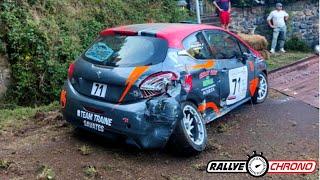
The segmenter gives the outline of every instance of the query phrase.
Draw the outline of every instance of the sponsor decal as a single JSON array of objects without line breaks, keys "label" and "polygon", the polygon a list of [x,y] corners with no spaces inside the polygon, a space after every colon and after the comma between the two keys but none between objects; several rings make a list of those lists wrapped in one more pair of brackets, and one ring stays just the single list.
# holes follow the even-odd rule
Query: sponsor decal
[{"label": "sponsor decal", "polygon": [[202,81],[202,85],[203,87],[207,87],[213,84],[214,82],[213,78],[211,78],[207,77],[206,79]]},{"label": "sponsor decal", "polygon": [[261,177],[267,174],[308,174],[316,172],[316,165],[317,165],[316,161],[310,160],[272,160],[268,161],[266,157],[263,156],[263,153],[258,154],[254,150],[252,156],[248,155],[248,160],[216,160],[210,161],[207,165],[207,170],[206,168],[207,173],[248,173],[254,177]]},{"label": "sponsor decal", "polygon": [[89,121],[84,120],[83,122],[85,127],[89,127],[87,128],[93,129],[100,132],[104,132],[104,126],[99,124],[94,123]]},{"label": "sponsor decal", "polygon": [[93,60],[100,62],[102,62],[108,59],[114,52],[113,50],[104,43],[100,42],[99,42],[95,44],[90,48],[89,48],[85,54],[85,56]]},{"label": "sponsor decal", "polygon": [[77,117],[79,117],[83,119],[84,121],[84,126],[94,129],[101,132],[105,132],[104,131],[103,125],[107,126],[111,126],[113,120],[110,118],[103,116],[95,114],[81,110],[77,110]]},{"label": "sponsor decal", "polygon": [[210,75],[210,76],[214,76],[217,75],[217,70],[210,70],[202,72],[199,74],[199,79],[202,79]]},{"label": "sponsor decal", "polygon": [[215,91],[215,89],[216,85],[214,84],[205,88],[201,89],[203,95],[207,95]]},{"label": "sponsor decal", "polygon": [[197,42],[192,43],[190,46],[191,49],[195,50],[199,50],[203,49],[204,45],[204,44],[197,41]]},{"label": "sponsor decal", "polygon": [[236,96],[229,96],[227,99],[227,100],[231,100],[236,99]]}]

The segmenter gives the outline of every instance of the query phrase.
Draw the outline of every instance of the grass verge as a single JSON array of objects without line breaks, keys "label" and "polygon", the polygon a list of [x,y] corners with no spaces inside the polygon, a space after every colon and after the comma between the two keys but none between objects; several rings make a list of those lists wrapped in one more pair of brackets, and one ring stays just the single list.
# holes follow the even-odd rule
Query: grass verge
[{"label": "grass verge", "polygon": [[313,55],[312,53],[300,52],[288,52],[284,54],[282,53],[277,53],[273,55],[271,55],[270,59],[267,60],[268,68],[269,71],[272,70],[276,69],[281,67],[295,62],[304,58],[309,57]]},{"label": "grass verge", "polygon": [[6,108],[0,109],[0,129],[3,129],[4,127],[11,126],[18,127],[22,125],[23,125],[24,122],[34,116],[38,112],[44,112],[51,111],[55,110],[59,108],[59,103],[56,101],[48,105],[35,107],[16,107],[12,109]]}]

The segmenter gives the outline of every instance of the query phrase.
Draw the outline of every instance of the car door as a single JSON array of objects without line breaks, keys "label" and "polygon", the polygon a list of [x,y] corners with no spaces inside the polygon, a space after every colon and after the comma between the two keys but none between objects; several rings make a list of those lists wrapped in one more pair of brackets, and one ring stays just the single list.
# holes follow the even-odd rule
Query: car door
[{"label": "car door", "polygon": [[195,98],[198,103],[207,102],[211,102],[215,104],[220,102],[220,90],[219,86],[220,80],[217,76],[216,78],[217,71],[213,69],[215,63],[211,52],[209,49],[208,44],[206,40],[202,31],[198,31],[188,36],[183,42],[184,49],[186,50],[191,57],[185,58],[184,62],[186,66],[188,72],[192,77],[192,90],[189,94]]},{"label": "car door", "polygon": [[208,30],[204,32],[204,33],[209,45],[209,49],[210,49],[216,61],[216,67],[215,67],[219,74],[220,82],[220,106],[230,106],[245,99],[249,97],[249,81],[253,78],[254,74],[252,70],[251,64],[246,57],[246,54],[241,51],[239,41],[232,35],[228,33],[221,30]]}]

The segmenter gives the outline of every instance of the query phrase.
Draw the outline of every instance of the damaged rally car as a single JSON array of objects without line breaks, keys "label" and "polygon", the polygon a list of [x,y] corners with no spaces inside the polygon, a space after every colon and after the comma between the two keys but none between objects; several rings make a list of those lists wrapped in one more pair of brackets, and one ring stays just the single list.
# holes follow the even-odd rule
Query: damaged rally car
[{"label": "damaged rally car", "polygon": [[268,92],[268,86],[266,64],[261,55],[246,44],[236,35],[214,26],[195,24],[172,24],[168,23],[156,24],[138,24],[106,29],[101,32],[99,36],[81,56],[69,67],[67,80],[62,90],[60,100],[65,119],[77,127],[104,135],[107,137],[123,139],[126,143],[142,148],[160,148],[169,143],[180,153],[192,154],[204,151],[207,140],[206,124],[225,114],[236,107],[250,100],[254,103],[261,103],[266,99]]}]

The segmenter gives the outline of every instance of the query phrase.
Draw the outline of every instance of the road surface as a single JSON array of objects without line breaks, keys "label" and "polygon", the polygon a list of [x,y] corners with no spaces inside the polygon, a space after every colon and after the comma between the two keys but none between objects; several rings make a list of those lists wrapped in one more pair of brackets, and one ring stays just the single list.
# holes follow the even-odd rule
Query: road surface
[{"label": "road surface", "polygon": [[303,101],[315,107],[319,108],[319,56],[314,56],[298,62],[297,62],[285,67],[280,68],[269,75],[270,86],[275,89],[287,95],[294,97]]}]

